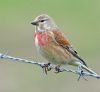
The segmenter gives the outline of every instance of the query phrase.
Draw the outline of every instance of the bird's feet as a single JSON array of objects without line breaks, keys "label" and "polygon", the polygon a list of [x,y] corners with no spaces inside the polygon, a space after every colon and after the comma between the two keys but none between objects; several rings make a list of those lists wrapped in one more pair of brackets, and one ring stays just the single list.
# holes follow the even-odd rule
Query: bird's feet
[{"label": "bird's feet", "polygon": [[46,63],[48,64],[45,64],[42,66],[43,70],[45,73],[46,74],[48,74],[46,73],[52,69],[49,67],[50,65],[50,63]]},{"label": "bird's feet", "polygon": [[57,65],[55,68],[55,73],[57,74],[63,71],[60,70],[61,65]]}]

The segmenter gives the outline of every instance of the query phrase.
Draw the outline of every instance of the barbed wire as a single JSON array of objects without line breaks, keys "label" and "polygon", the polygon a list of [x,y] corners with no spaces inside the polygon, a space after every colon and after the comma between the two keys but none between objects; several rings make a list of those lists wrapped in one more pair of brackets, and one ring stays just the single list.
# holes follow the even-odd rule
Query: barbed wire
[{"label": "barbed wire", "polygon": [[[48,69],[49,67],[50,71],[51,69],[55,69],[56,71],[56,65],[51,64],[50,63],[48,67],[47,65],[47,63],[39,62],[28,60],[20,58],[13,57],[6,54],[0,53],[0,58],[3,59],[7,59],[15,62],[18,61],[16,62],[21,62],[33,64],[41,67],[44,68],[47,66]],[[90,73],[83,70],[79,68],[75,70],[70,69],[61,67],[58,67],[59,72],[71,72],[75,74],[78,74],[79,76],[78,81],[80,78],[81,77],[85,78],[83,77],[86,76],[90,76],[95,78],[100,79],[100,75],[99,75],[94,72],[95,73]]]}]

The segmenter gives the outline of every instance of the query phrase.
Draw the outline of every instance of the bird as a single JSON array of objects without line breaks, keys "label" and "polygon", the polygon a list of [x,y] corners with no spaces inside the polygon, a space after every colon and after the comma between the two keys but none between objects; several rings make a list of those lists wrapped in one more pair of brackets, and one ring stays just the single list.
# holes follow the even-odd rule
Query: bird
[{"label": "bird", "polygon": [[82,59],[78,53],[74,48],[68,38],[66,38],[62,32],[58,27],[53,19],[49,15],[45,14],[42,14],[38,16],[34,19],[35,20],[30,23],[35,26],[35,32],[34,37],[35,41],[35,45],[37,49],[37,50],[41,55],[42,56],[48,61],[48,65],[50,64],[54,64],[58,67],[55,68],[59,70],[59,68],[56,68],[64,65],[71,65],[80,67],[82,70],[83,72],[83,69],[88,72],[94,74],[94,73],[95,72],[88,68],[88,67],[84,60]]}]

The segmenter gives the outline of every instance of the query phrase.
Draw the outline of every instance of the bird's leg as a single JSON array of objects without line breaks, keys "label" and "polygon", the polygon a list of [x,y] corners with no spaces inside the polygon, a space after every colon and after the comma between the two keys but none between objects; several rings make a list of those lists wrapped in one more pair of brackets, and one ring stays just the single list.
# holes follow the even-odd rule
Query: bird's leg
[{"label": "bird's leg", "polygon": [[60,69],[61,65],[57,65],[56,67],[55,65],[55,72],[56,74],[62,72]]},{"label": "bird's leg", "polygon": [[83,78],[87,81],[87,80],[88,79],[84,78],[84,74],[83,72],[84,72],[81,66],[80,67],[79,65],[77,70],[79,74],[79,76],[77,80],[79,81],[81,77]]},{"label": "bird's leg", "polygon": [[50,66],[50,63],[46,63],[48,64],[45,64],[42,66],[43,70],[45,73],[46,75],[48,70],[49,71],[52,69],[48,66]]},{"label": "bird's leg", "polygon": [[48,63],[47,71],[50,71],[51,70],[50,63]]}]

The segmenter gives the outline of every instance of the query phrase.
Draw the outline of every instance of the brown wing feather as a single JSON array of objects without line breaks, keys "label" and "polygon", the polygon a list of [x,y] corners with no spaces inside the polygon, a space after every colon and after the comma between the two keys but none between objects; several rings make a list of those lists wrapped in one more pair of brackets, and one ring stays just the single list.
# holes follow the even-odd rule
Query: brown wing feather
[{"label": "brown wing feather", "polygon": [[55,39],[59,44],[60,45],[67,46],[71,46],[70,42],[66,39],[65,38],[61,32],[59,31],[54,31],[56,30],[53,31]]},{"label": "brown wing feather", "polygon": [[75,57],[82,63],[86,66],[87,66],[85,62],[78,54],[72,47],[69,41],[69,40],[66,39],[60,31],[54,31],[56,30],[53,31],[55,39],[59,45],[63,47],[64,48],[69,52]]}]

